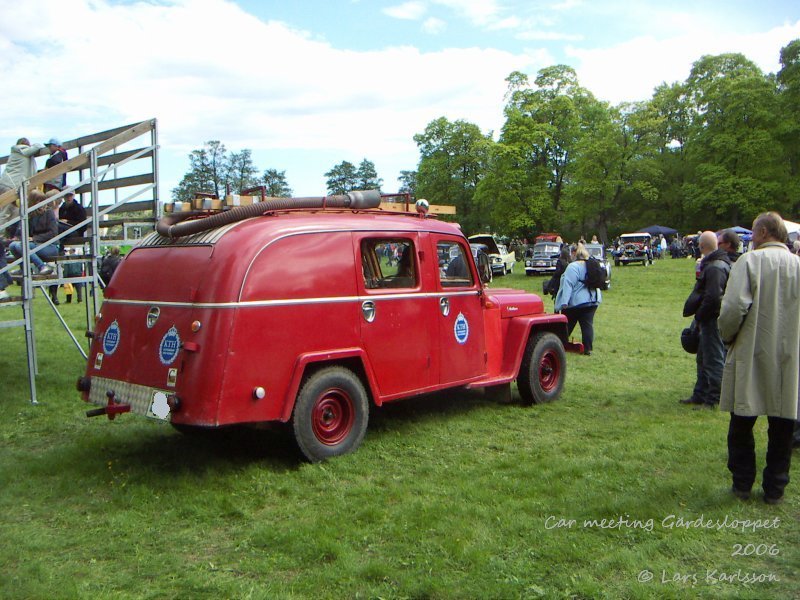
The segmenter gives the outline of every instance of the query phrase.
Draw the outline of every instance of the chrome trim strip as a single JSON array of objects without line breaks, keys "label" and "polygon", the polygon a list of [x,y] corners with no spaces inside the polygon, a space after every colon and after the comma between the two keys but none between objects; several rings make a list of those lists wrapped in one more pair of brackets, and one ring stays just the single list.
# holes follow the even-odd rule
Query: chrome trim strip
[{"label": "chrome trim strip", "polygon": [[215,303],[209,302],[200,302],[196,303],[148,300],[105,299],[103,303],[126,305],[166,306],[173,307],[198,308],[217,308],[221,309],[234,308],[243,308],[277,306],[287,306],[309,304],[343,303],[385,300],[398,300],[420,298],[433,298],[467,296],[476,296],[480,293],[474,289],[470,291],[431,293],[413,293],[379,294],[360,296],[328,297],[316,298],[286,299],[255,301],[246,301]]}]

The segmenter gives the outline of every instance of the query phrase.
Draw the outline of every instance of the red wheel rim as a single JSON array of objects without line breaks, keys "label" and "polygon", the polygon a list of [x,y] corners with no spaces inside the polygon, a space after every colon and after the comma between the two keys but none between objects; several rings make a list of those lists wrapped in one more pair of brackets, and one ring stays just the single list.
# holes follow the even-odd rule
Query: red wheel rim
[{"label": "red wheel rim", "polygon": [[560,376],[560,362],[558,354],[552,350],[547,350],[542,356],[539,365],[539,382],[541,387],[544,392],[550,392],[555,389],[558,384]]},{"label": "red wheel rim", "polygon": [[320,396],[314,406],[312,414],[312,424],[315,437],[322,443],[326,445],[335,445],[343,441],[351,431],[354,419],[354,409],[352,400],[346,392],[340,389],[330,389]]}]

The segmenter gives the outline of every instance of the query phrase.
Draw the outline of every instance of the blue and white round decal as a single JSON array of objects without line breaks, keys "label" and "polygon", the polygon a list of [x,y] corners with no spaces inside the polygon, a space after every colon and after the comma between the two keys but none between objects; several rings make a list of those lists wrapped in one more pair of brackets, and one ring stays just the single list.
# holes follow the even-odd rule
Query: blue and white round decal
[{"label": "blue and white round decal", "polygon": [[112,355],[118,347],[120,338],[120,328],[117,320],[114,320],[105,333],[103,339],[103,350],[106,355]]},{"label": "blue and white round decal", "polygon": [[167,332],[162,339],[159,348],[159,357],[162,364],[169,365],[174,361],[177,356],[180,346],[180,338],[177,329],[173,325]]},{"label": "blue and white round decal", "polygon": [[460,344],[466,344],[469,334],[469,325],[467,320],[463,313],[459,313],[455,320],[454,327],[454,333],[456,341]]}]

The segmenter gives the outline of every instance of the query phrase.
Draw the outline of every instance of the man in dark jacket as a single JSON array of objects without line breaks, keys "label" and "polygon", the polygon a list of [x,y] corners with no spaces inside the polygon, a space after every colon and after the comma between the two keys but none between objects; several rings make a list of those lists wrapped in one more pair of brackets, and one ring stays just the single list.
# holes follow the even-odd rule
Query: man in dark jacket
[{"label": "man in dark jacket", "polygon": [[717,321],[730,270],[731,263],[726,252],[718,247],[717,237],[714,232],[706,231],[699,236],[698,245],[702,255],[699,277],[684,307],[684,316],[694,315],[695,323],[699,330],[699,345],[696,357],[697,367],[697,380],[691,397],[680,401],[683,404],[692,404],[714,409],[719,403],[725,352],[718,328]]},{"label": "man in dark jacket", "polygon": [[[50,153],[50,155],[45,164],[45,169],[53,167],[67,160],[68,157],[67,152],[56,138],[51,138],[45,145]],[[61,191],[66,185],[66,173],[44,183],[44,192],[54,189]]]},{"label": "man in dark jacket", "polygon": [[738,235],[732,228],[728,228],[719,232],[717,235],[718,245],[719,249],[725,251],[731,263],[735,263],[741,254],[738,250],[740,245],[740,240]]}]

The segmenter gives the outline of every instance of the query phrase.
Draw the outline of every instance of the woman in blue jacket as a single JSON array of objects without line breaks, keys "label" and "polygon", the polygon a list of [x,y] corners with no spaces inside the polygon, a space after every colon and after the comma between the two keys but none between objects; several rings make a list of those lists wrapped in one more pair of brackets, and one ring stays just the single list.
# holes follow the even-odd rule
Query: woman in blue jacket
[{"label": "woman in blue jacket", "polygon": [[572,333],[576,324],[580,322],[584,354],[591,355],[594,340],[593,321],[596,310],[603,298],[599,289],[588,288],[585,282],[587,277],[586,261],[589,257],[588,252],[583,244],[579,243],[571,249],[572,261],[567,267],[561,278],[559,290],[555,300],[555,310],[567,316],[568,320],[568,336]]}]

